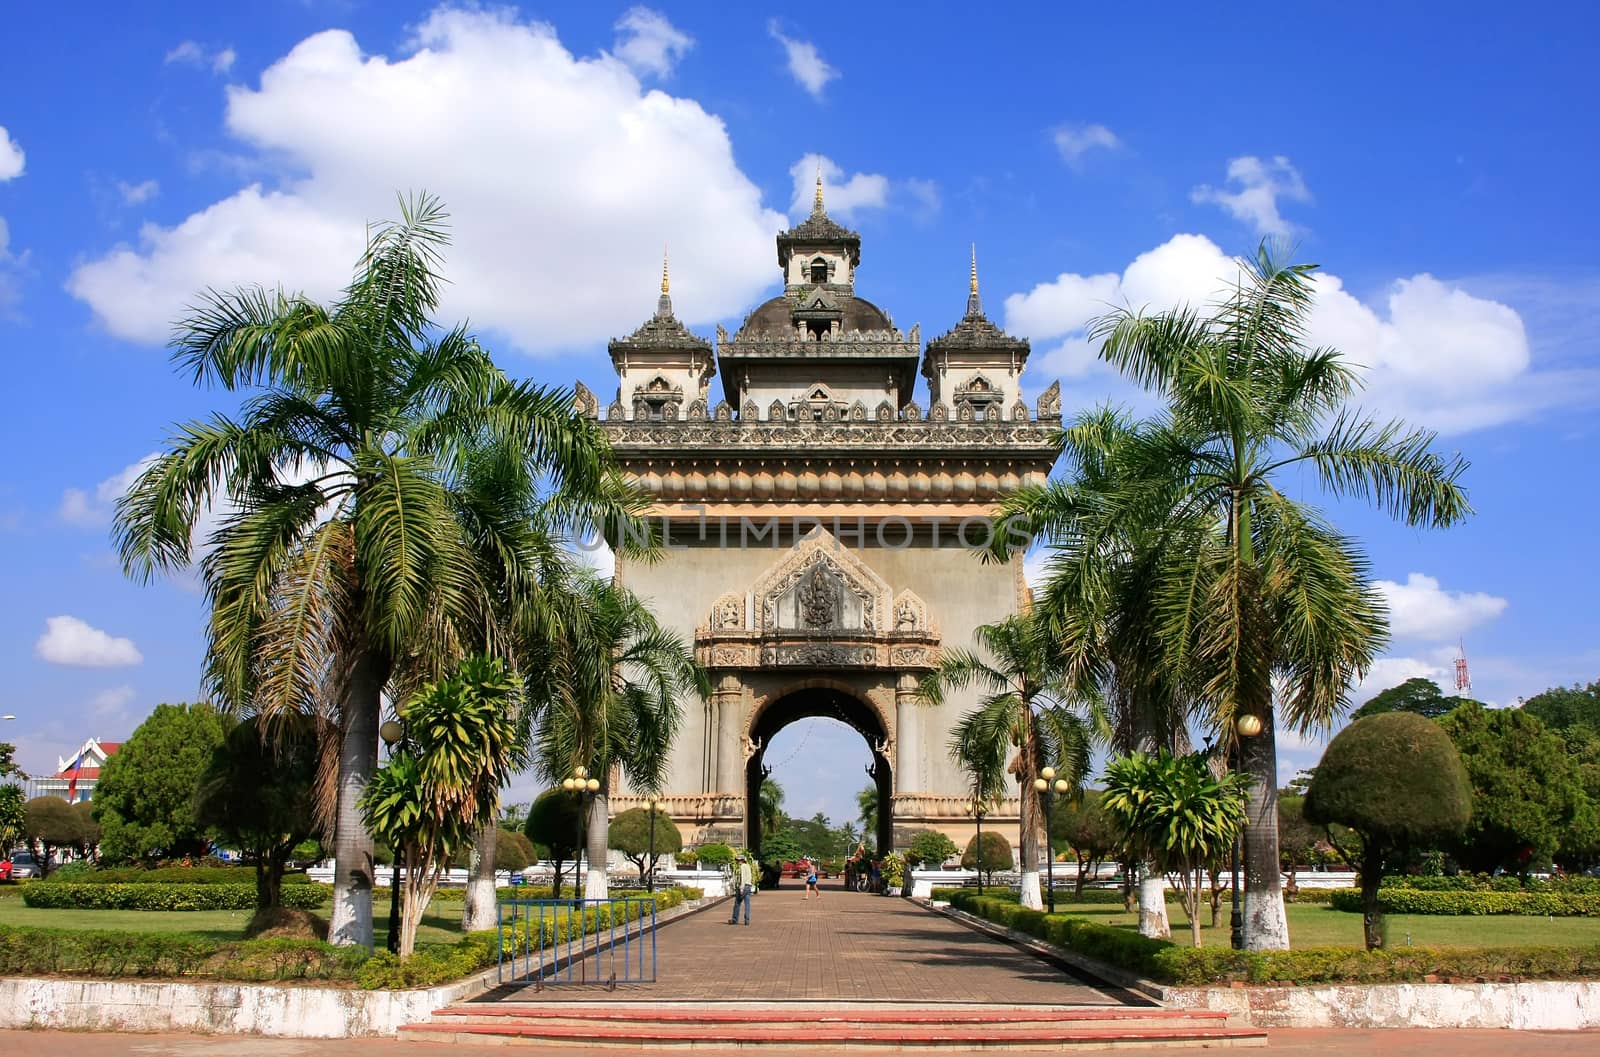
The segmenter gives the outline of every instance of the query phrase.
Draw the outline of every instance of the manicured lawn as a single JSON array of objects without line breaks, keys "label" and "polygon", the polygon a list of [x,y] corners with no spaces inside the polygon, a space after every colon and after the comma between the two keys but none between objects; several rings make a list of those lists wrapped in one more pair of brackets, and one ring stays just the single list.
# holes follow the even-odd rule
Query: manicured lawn
[{"label": "manicured lawn", "polygon": [[[1391,946],[1404,946],[1409,934],[1411,945],[1477,947],[1512,946],[1555,946],[1600,945],[1600,918],[1570,917],[1474,916],[1455,917],[1393,914],[1388,919]],[[1361,916],[1323,906],[1289,904],[1288,909],[1291,939],[1296,947],[1362,945]],[[1057,897],[1057,912],[1086,917],[1106,924],[1137,929],[1137,918],[1117,905],[1069,903]],[[1209,928],[1209,907],[1202,907],[1202,941],[1207,946],[1229,943],[1229,905],[1223,903],[1218,930]],[[1175,943],[1188,943],[1188,921],[1178,903],[1168,903]]]},{"label": "manicured lawn", "polygon": [[[166,933],[185,933],[212,940],[240,939],[253,911],[150,911],[41,909],[24,906],[20,898],[9,898],[13,889],[0,896],[0,925],[86,930],[142,931]],[[435,901],[430,905],[418,933],[418,944],[455,942],[460,936],[461,901]],[[376,912],[376,946],[382,950],[387,944],[387,889],[378,889]],[[331,906],[325,906],[318,912],[325,918]]]}]

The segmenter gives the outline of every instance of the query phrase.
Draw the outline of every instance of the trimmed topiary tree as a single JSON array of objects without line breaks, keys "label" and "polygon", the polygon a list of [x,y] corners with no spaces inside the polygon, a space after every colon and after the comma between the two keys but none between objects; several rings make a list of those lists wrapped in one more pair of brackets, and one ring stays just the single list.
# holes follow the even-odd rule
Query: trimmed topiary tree
[{"label": "trimmed topiary tree", "polygon": [[1349,827],[1360,839],[1360,852],[1334,843],[1360,876],[1366,949],[1383,948],[1385,941],[1378,891],[1384,872],[1414,849],[1425,848],[1461,833],[1470,819],[1473,792],[1455,745],[1438,723],[1410,712],[1391,712],[1356,721],[1335,737],[1323,756],[1304,800],[1305,819],[1326,826],[1336,823]]},{"label": "trimmed topiary tree", "polygon": [[[620,813],[610,822],[608,846],[621,852],[639,871],[640,883],[644,883],[647,872],[653,874],[657,862],[661,856],[676,853],[682,848],[682,835],[667,813],[658,809],[652,812],[644,808],[635,808]],[[652,845],[652,827],[654,832]]]},{"label": "trimmed topiary tree", "polygon": [[982,833],[981,857],[976,834],[969,842],[961,860],[962,868],[980,870],[985,876],[986,883],[992,883],[994,871],[1011,869],[1013,865],[1012,848],[1005,836],[992,830]]},{"label": "trimmed topiary tree", "polygon": [[938,868],[946,861],[956,855],[960,850],[955,843],[940,831],[924,829],[916,832],[911,838],[905,856],[906,863],[913,868],[920,866],[931,868]]},{"label": "trimmed topiary tree", "polygon": [[[577,794],[557,787],[546,791],[538,796],[529,809],[523,832],[536,849],[542,847],[554,864],[553,893],[558,900],[561,896],[562,864],[570,859],[576,860],[582,822],[581,799]],[[574,869],[574,895],[577,895],[576,863]]]}]

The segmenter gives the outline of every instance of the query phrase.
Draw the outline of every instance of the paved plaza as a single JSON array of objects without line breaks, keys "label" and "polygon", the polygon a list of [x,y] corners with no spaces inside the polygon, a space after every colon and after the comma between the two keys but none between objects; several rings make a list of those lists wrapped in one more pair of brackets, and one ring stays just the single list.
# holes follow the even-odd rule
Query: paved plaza
[{"label": "paved plaza", "polygon": [[906,900],[851,892],[825,883],[823,899],[807,902],[799,887],[760,892],[754,899],[750,926],[727,924],[730,900],[662,927],[658,940],[658,981],[655,985],[619,986],[613,994],[596,987],[547,987],[539,1000],[605,1000],[650,998],[665,1001],[818,1001],[1117,1005],[1138,1002],[1137,997],[1089,980]]}]

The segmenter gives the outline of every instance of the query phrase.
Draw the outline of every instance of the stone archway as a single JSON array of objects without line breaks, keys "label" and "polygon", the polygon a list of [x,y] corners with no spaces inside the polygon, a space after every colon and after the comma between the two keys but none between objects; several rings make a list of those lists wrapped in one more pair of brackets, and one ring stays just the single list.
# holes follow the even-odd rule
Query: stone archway
[{"label": "stone archway", "polygon": [[873,759],[866,772],[877,787],[879,807],[874,843],[878,849],[893,847],[893,800],[892,731],[889,722],[874,703],[843,682],[827,679],[813,679],[781,690],[752,712],[745,737],[748,751],[745,774],[745,845],[759,850],[763,836],[759,806],[759,788],[770,771],[763,760],[774,735],[798,720],[815,717],[834,719],[854,729],[866,743]]}]

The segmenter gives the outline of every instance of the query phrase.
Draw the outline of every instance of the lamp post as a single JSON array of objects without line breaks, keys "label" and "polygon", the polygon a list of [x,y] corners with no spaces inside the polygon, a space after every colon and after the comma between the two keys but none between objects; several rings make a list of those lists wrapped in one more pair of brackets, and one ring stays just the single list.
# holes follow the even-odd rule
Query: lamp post
[{"label": "lamp post", "polygon": [[1039,777],[1034,780],[1034,788],[1042,795],[1045,816],[1047,867],[1048,913],[1055,913],[1054,900],[1053,870],[1054,854],[1050,841],[1051,825],[1051,811],[1053,795],[1067,792],[1069,784],[1064,778],[1058,778],[1053,767],[1047,766],[1041,769]]},{"label": "lamp post", "polygon": [[654,893],[654,874],[656,866],[655,847],[655,815],[660,802],[656,797],[650,797],[646,803],[649,832],[649,867],[647,885],[647,892]]},{"label": "lamp post", "polygon": [[984,893],[984,850],[982,842],[982,820],[986,812],[983,801],[975,797],[966,804],[966,812],[975,819],[977,829],[976,842],[976,860],[978,876],[978,890],[981,897]]},{"label": "lamp post", "polygon": [[[577,858],[580,872],[587,850],[587,837],[589,822],[588,811],[593,795],[599,790],[600,784],[598,779],[590,776],[584,766],[579,765],[575,767],[571,777],[563,779],[562,786],[564,790],[578,793],[580,806],[579,849]],[[583,897],[577,894],[579,890],[575,879],[575,903],[582,903]],[[586,890],[586,877],[583,881]]]},{"label": "lamp post", "polygon": [[[400,908],[400,882],[399,877],[401,852],[398,847],[392,847],[391,900],[388,922],[388,933],[387,948],[390,953],[398,953],[400,940],[398,924]],[[395,720],[388,720],[380,725],[380,737],[388,747],[392,756],[398,744],[404,739],[405,733],[404,725]]]},{"label": "lamp post", "polygon": [[[1231,868],[1231,891],[1230,940],[1232,949],[1244,949],[1244,934],[1240,895],[1240,865],[1244,832],[1242,827],[1233,841]],[[1243,714],[1236,718],[1233,725],[1235,735],[1230,744],[1230,769],[1237,771],[1242,763],[1240,739],[1258,736],[1262,729],[1261,717],[1251,714]]]}]

